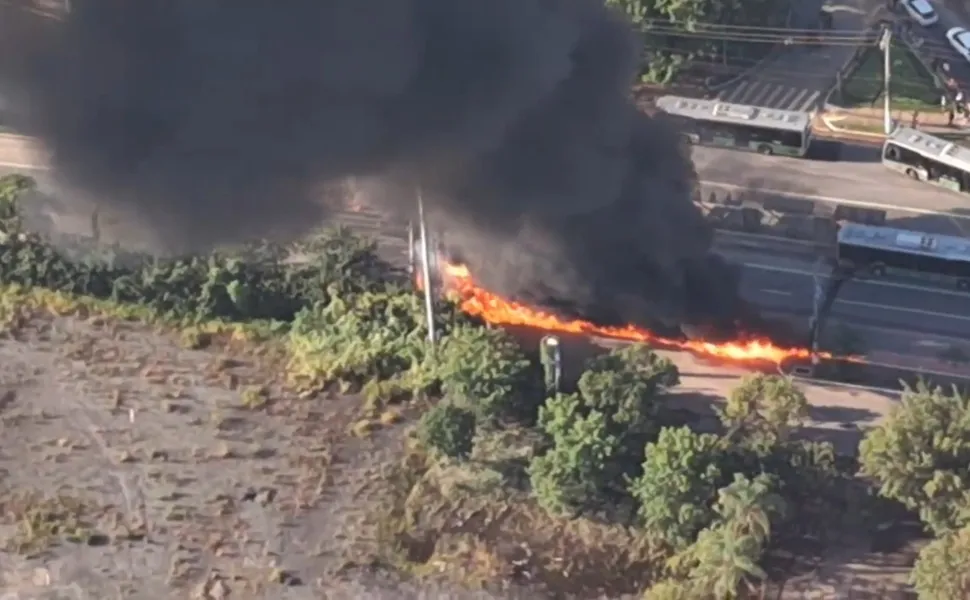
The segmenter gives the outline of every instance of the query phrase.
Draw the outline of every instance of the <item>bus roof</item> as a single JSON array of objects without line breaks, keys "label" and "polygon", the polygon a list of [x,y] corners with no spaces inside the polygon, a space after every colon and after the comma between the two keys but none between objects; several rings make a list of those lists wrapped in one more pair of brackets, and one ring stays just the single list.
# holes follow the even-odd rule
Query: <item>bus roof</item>
[{"label": "bus roof", "polygon": [[886,143],[893,143],[900,146],[964,171],[970,171],[970,148],[928,134],[908,127],[899,126],[887,138]]},{"label": "bus roof", "polygon": [[663,96],[656,99],[656,105],[665,112],[670,114],[693,119],[745,125],[790,131],[802,132],[811,125],[812,113],[767,108],[708,100],[673,96]]},{"label": "bus roof", "polygon": [[838,234],[838,243],[880,250],[901,252],[942,258],[957,261],[970,261],[970,238],[934,234],[854,223],[846,223],[840,228]]}]

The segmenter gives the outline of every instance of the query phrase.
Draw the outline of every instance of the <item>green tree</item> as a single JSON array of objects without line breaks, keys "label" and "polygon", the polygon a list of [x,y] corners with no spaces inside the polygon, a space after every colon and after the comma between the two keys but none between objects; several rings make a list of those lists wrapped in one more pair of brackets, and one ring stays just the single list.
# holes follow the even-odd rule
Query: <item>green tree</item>
[{"label": "green tree", "polygon": [[418,431],[419,439],[428,446],[449,457],[456,458],[465,458],[470,454],[473,448],[473,442],[476,431],[476,417],[472,411],[464,407],[443,401],[424,414],[419,424]]},{"label": "green tree", "polygon": [[808,413],[808,403],[804,395],[795,385],[792,378],[774,375],[757,374],[746,376],[738,386],[733,389],[723,409],[718,412],[724,426],[729,430],[728,437],[750,441],[760,445],[770,445],[788,440],[792,432],[802,425]]},{"label": "green tree", "polygon": [[645,345],[630,345],[592,359],[579,380],[578,387],[584,409],[597,411],[605,415],[608,430],[620,443],[614,463],[617,474],[635,475],[643,459],[643,451],[646,443],[655,439],[658,429],[658,418],[661,407],[660,399],[662,394],[679,383],[679,373],[676,366],[668,359],[662,358]]},{"label": "green tree", "polygon": [[963,527],[932,542],[921,550],[911,573],[911,583],[917,592],[919,600],[962,600],[970,598],[970,527]]},{"label": "green tree", "polygon": [[466,403],[477,412],[481,424],[493,424],[507,417],[534,418],[534,412],[538,404],[536,399],[541,397],[537,373],[516,342],[504,330],[465,325],[456,328],[443,342],[439,357],[438,373],[442,383],[442,390],[446,397]]},{"label": "green tree", "polygon": [[700,533],[695,544],[675,560],[689,562],[692,566],[688,576],[689,588],[699,594],[706,594],[720,600],[738,598],[745,590],[753,592],[755,581],[764,580],[766,575],[759,564],[769,540],[772,520],[784,515],[785,503],[775,491],[777,484],[771,476],[761,475],[753,479],[737,474],[732,484],[720,490],[716,510],[719,519],[716,524]]},{"label": "green tree", "polygon": [[552,440],[552,447],[548,452],[533,459],[529,468],[531,484],[534,492],[541,505],[551,512],[559,514],[573,514],[600,498],[606,482],[609,461],[616,451],[618,440],[607,432],[606,418],[596,410],[584,415],[580,409],[581,403],[578,395],[560,395],[548,400],[540,410],[539,427]]},{"label": "green tree", "polygon": [[664,541],[679,551],[692,543],[698,532],[712,523],[716,516],[714,505],[718,489],[728,481],[730,456],[720,438],[714,435],[694,433],[688,427],[663,429],[656,441],[646,446],[642,475],[631,482],[629,491],[639,504],[638,517],[648,534]]},{"label": "green tree", "polygon": [[967,524],[970,506],[970,398],[954,390],[948,394],[939,388],[930,389],[924,382],[913,389],[905,389],[901,402],[884,422],[867,433],[860,446],[862,473],[874,478],[880,486],[880,494],[901,503],[909,509],[918,512],[924,523],[939,535]]}]

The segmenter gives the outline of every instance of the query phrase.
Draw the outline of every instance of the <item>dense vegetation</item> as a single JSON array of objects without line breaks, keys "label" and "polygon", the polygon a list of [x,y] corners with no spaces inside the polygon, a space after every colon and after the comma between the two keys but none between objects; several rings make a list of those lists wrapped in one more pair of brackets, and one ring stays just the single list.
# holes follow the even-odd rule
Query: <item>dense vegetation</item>
[{"label": "dense vegetation", "polygon": [[[806,399],[791,379],[755,374],[742,380],[708,426],[676,407],[679,375],[676,365],[642,345],[608,351],[566,344],[565,352],[590,353],[581,371],[566,374],[559,389],[549,389],[536,346],[500,329],[484,328],[444,302],[439,312],[440,346],[429,348],[420,298],[375,255],[374,246],[338,230],[299,245],[304,262],[286,261],[294,249],[262,244],[231,253],[164,261],[132,256],[112,261],[74,261],[23,228],[16,206],[32,184],[27,178],[0,179],[0,279],[6,298],[46,288],[71,298],[90,297],[192,330],[237,326],[284,343],[290,384],[308,395],[326,388],[359,389],[367,396],[365,411],[378,412],[388,403],[411,399],[426,409],[416,425],[410,450],[388,479],[387,508],[378,515],[383,552],[374,562],[410,568],[433,563],[461,565],[468,577],[470,548],[511,567],[482,576],[540,583],[550,589],[589,594],[643,591],[649,599],[738,599],[759,586],[782,549],[866,523],[876,526],[875,508],[892,503],[916,512],[937,539],[924,549],[913,571],[913,582],[923,600],[965,598],[970,590],[970,398],[924,387],[909,391],[897,412],[862,441],[860,461],[836,456],[831,445],[805,440]],[[0,313],[8,322],[13,316],[8,302]]]}]

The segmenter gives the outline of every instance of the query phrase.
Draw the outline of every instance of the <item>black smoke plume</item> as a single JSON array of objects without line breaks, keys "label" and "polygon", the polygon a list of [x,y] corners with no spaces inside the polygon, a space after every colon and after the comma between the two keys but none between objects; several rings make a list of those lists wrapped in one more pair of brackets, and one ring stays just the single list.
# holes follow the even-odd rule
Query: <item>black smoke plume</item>
[{"label": "black smoke plume", "polygon": [[376,208],[410,217],[420,189],[432,222],[485,285],[523,299],[547,302],[604,320],[674,324],[689,321],[732,324],[740,313],[735,272],[709,254],[712,233],[693,202],[696,174],[677,132],[667,120],[638,113],[629,97],[640,50],[627,24],[596,0],[71,0],[71,12],[59,21],[21,10],[30,0],[7,0],[1,5],[0,74],[16,127],[43,140],[52,153],[57,175],[67,186],[137,219],[180,251],[274,235],[297,235],[329,218],[321,189],[346,180]]}]

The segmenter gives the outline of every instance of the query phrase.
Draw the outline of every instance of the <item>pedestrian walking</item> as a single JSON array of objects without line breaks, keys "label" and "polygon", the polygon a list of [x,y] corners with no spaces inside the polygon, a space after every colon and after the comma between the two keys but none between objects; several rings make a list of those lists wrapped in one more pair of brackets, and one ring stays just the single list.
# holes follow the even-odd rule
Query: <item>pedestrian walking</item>
[{"label": "pedestrian walking", "polygon": [[911,123],[911,127],[915,129],[916,128],[918,127],[919,119],[920,114],[918,110],[914,110],[912,116]]}]

